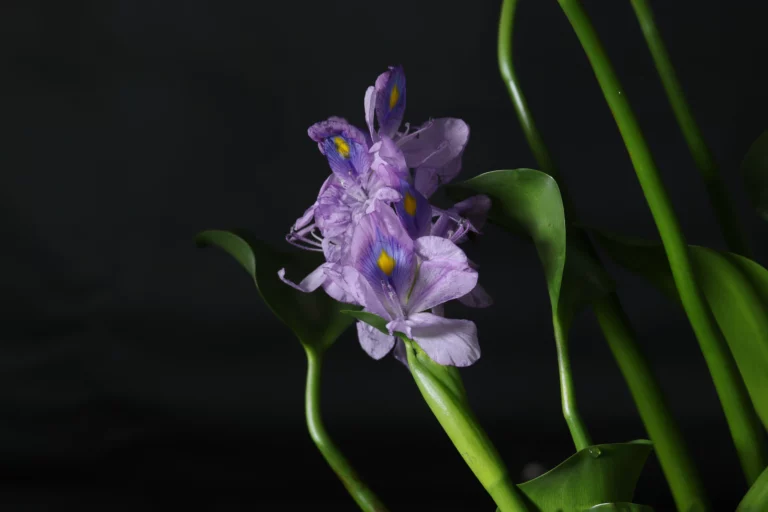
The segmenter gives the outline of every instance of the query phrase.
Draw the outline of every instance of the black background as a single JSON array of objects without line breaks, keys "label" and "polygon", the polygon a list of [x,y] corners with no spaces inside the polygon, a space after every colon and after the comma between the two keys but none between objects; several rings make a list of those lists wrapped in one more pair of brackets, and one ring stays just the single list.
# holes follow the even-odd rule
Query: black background
[{"label": "black background", "polygon": [[[301,346],[267,311],[244,272],[224,253],[196,250],[191,239],[200,229],[244,227],[276,244],[313,199],[330,169],[305,132],[311,123],[338,114],[363,127],[363,92],[388,65],[403,63],[408,76],[408,121],[445,116],[461,117],[472,127],[462,177],[498,168],[535,167],[496,68],[497,1],[306,2],[113,0],[92,3],[11,1],[0,6],[0,276],[0,500],[7,510],[56,510],[76,505],[87,510],[156,510],[182,506],[210,510],[356,510],[309,439],[303,424],[304,361]],[[488,310],[461,312],[478,323],[484,358],[463,373],[474,409],[517,479],[527,463],[554,466],[574,449],[561,412],[548,298],[533,246],[491,227],[470,251],[496,304]],[[323,380],[324,415],[330,433],[392,510],[492,510],[493,506],[426,407],[405,368],[390,357],[376,363],[361,350],[351,329],[328,354]],[[632,235],[656,237],[655,229],[621,140],[582,51],[556,1],[522,1],[515,42],[516,66],[536,119],[561,168],[582,222]],[[748,223],[758,261],[766,262],[765,228],[750,214],[736,169],[748,146],[766,126],[765,6],[749,1],[653,2],[659,25],[704,134],[724,172],[742,219]],[[746,489],[728,432],[699,349],[682,313],[641,280],[611,266],[623,301],[700,466],[716,510],[732,510]],[[700,180],[664,96],[628,1],[591,0],[586,3],[649,140],[688,238],[693,243],[723,248]],[[618,442],[645,436],[634,405],[590,312],[579,317],[572,330],[573,362],[580,406],[595,442]],[[672,511],[671,498],[653,456],[637,487],[636,501]]]}]

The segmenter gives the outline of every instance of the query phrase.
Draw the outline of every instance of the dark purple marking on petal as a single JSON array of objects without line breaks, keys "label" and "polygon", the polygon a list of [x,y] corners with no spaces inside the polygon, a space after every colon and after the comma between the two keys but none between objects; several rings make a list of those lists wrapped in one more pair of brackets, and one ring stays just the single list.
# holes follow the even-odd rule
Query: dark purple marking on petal
[{"label": "dark purple marking on petal", "polygon": [[376,116],[378,121],[379,127],[378,131],[380,135],[385,135],[390,137],[394,136],[403,121],[406,103],[406,85],[405,74],[402,66],[395,66],[379,76],[376,81],[375,86],[376,98],[375,96],[376,112]]}]

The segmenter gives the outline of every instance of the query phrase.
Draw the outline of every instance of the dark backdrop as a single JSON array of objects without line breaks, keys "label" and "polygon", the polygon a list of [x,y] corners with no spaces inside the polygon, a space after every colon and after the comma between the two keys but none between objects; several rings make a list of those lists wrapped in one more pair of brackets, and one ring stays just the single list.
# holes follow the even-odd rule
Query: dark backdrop
[{"label": "dark backdrop", "polygon": [[[451,115],[465,119],[473,130],[464,159],[464,178],[497,168],[535,167],[496,68],[497,1],[282,2],[113,0],[91,3],[12,0],[0,6],[0,234],[0,499],[7,510],[55,510],[77,505],[86,510],[159,510],[181,505],[208,510],[356,510],[308,438],[303,423],[304,358],[299,344],[268,312],[244,272],[222,252],[196,250],[191,239],[201,229],[244,227],[276,243],[313,199],[329,168],[305,132],[311,123],[337,114],[363,126],[363,91],[387,65],[402,63],[408,73],[408,121]],[[491,227],[471,251],[497,304],[489,310],[465,312],[479,327],[484,358],[463,373],[473,407],[517,478],[531,462],[550,468],[573,452],[569,434],[561,415],[550,309],[537,257],[531,245]],[[323,383],[324,413],[330,433],[393,511],[492,510],[492,502],[474,479],[422,401],[407,371],[393,359],[370,360],[349,330],[328,354]],[[584,223],[653,238],[655,229],[621,140],[582,51],[555,0],[521,2],[515,45],[518,71],[536,119],[565,177]],[[766,262],[765,228],[750,216],[736,169],[750,142],[766,127],[765,8],[758,2],[654,2],[653,7],[693,109],[732,190],[739,213],[749,226],[758,259]],[[694,453],[718,510],[732,510],[745,487],[716,396],[697,345],[682,313],[639,279],[614,268],[623,301]],[[590,0],[587,6],[639,116],[690,242],[723,248],[701,183],[672,116],[628,1]],[[645,436],[632,401],[590,312],[576,320],[571,338],[578,399],[595,441],[616,442]],[[639,483],[636,501],[671,511],[671,498],[653,456]]]}]

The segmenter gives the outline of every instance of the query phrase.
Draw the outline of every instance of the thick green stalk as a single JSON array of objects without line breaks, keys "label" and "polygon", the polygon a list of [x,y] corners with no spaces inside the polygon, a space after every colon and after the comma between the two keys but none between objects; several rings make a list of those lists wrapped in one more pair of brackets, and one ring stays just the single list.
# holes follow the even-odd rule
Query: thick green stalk
[{"label": "thick green stalk", "polygon": [[598,300],[594,305],[595,314],[611,350],[627,383],[646,429],[654,445],[654,450],[657,455],[679,511],[702,511],[709,508],[705,492],[698,470],[689,454],[683,437],[669,409],[659,384],[652,374],[648,362],[636,343],[627,318],[615,296],[609,296]]},{"label": "thick green stalk", "polygon": [[[696,467],[691,457],[679,428],[668,406],[655,376],[636,340],[628,319],[616,295],[612,294],[596,301],[592,305],[604,335],[630,390],[668,482],[678,510],[709,510],[705,491]],[[574,215],[565,188],[541,136],[536,127],[513,67],[512,46],[515,13],[518,0],[504,0],[501,17],[498,46],[499,67],[531,149],[541,169],[557,179],[570,219]],[[588,238],[580,229],[578,235],[587,247],[594,251]]]},{"label": "thick green stalk", "polygon": [[457,368],[439,365],[433,361],[413,342],[406,338],[402,338],[406,345],[407,359],[411,373],[425,401],[436,418],[478,480],[491,496],[501,512],[524,512],[528,510],[523,494],[513,482],[503,461],[469,406],[463,384]]},{"label": "thick green stalk", "polygon": [[661,238],[681,301],[697,338],[717,391],[745,474],[750,483],[758,477],[766,465],[768,450],[762,429],[736,365],[709,307],[696,281],[686,242],[670,200],[637,121],[589,18],[578,0],[558,0],[584,49],[623,138]]},{"label": "thick green stalk", "polygon": [[583,450],[593,444],[577,407],[568,346],[568,337],[559,319],[554,318],[553,323],[557,352],[562,408],[565,419],[570,431],[577,451]]},{"label": "thick green stalk", "polygon": [[306,418],[308,429],[311,437],[331,468],[337,475],[353,499],[363,512],[388,512],[386,508],[368,486],[363,482],[349,462],[333,442],[326,431],[322,421],[320,410],[320,385],[322,354],[311,347],[305,347],[308,365],[305,400]]},{"label": "thick green stalk", "polygon": [[725,184],[711,153],[694,118],[661,37],[654,21],[653,13],[647,0],[630,0],[634,9],[658,72],[678,123],[696,165],[703,179],[718,221],[729,249],[736,253],[749,257],[750,253],[746,235],[738,220],[736,212],[732,207]]}]

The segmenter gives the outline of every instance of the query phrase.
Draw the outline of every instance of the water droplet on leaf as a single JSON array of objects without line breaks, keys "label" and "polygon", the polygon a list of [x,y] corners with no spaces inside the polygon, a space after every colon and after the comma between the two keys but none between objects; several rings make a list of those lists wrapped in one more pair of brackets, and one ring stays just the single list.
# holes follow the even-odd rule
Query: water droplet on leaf
[{"label": "water droplet on leaf", "polygon": [[597,447],[592,447],[588,448],[589,455],[596,459],[597,458],[602,454],[601,450]]}]

